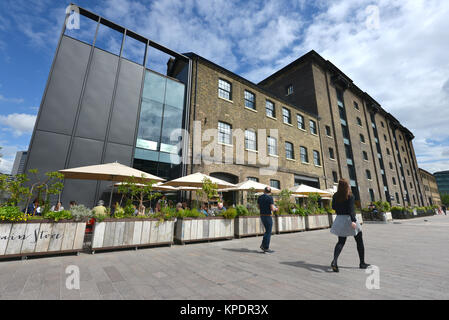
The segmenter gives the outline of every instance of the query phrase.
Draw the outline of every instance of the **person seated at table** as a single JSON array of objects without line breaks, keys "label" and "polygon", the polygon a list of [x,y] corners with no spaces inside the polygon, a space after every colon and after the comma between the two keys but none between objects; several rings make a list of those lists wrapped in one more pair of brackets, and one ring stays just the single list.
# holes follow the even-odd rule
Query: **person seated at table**
[{"label": "person seated at table", "polygon": [[96,207],[94,207],[92,211],[93,211],[95,215],[102,216],[108,215],[107,214],[107,210],[105,206],[104,207],[104,202],[103,200],[99,200]]},{"label": "person seated at table", "polygon": [[72,201],[74,200],[70,201],[69,206],[70,209],[75,206],[77,205],[76,201]]},{"label": "person seated at table", "polygon": [[36,198],[35,198],[32,203],[29,204],[26,211],[28,213],[26,214],[35,215],[40,215],[40,211],[39,200]]},{"label": "person seated at table", "polygon": [[182,205],[182,207],[185,211],[185,209],[189,209],[188,204],[187,206],[187,202],[183,202]]},{"label": "person seated at table", "polygon": [[200,212],[206,215],[207,216],[209,216],[209,214],[207,210],[207,203],[202,203],[201,207]]},{"label": "person seated at table", "polygon": [[226,211],[226,207],[224,207],[223,202],[218,202],[218,206],[217,211],[218,213],[222,213],[222,212]]},{"label": "person seated at table", "polygon": [[182,203],[178,202],[176,205],[176,211],[178,212],[184,209]]},{"label": "person seated at table", "polygon": [[58,203],[56,205],[52,206],[50,210],[54,212],[59,212],[65,209],[63,208],[65,207],[63,207],[61,202],[59,200]]}]

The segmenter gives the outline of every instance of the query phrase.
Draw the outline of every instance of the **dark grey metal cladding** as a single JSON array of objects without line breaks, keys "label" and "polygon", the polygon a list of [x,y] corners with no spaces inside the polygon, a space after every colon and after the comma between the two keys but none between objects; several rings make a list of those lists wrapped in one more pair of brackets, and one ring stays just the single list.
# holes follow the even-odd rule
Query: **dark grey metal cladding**
[{"label": "dark grey metal cladding", "polygon": [[70,160],[68,166],[70,168],[92,165],[96,165],[100,163],[101,159],[103,144],[105,144],[101,141],[76,137],[75,136],[73,143]]},{"label": "dark grey metal cladding", "polygon": [[42,177],[46,172],[55,171],[64,168],[65,158],[69,148],[70,136],[61,134],[37,130],[36,129],[33,145],[32,152],[30,152],[28,161],[27,170],[32,169],[37,169]]},{"label": "dark grey metal cladding", "polygon": [[76,136],[100,140],[104,140],[106,135],[107,126],[113,93],[119,57],[98,49],[94,49],[91,68],[87,81],[76,131]]},{"label": "dark grey metal cladding", "polygon": [[97,185],[97,181],[72,179],[68,179],[64,181],[64,188],[61,199],[62,203],[65,208],[69,208],[68,207],[70,201],[75,201],[79,204],[85,205],[87,207],[92,207],[95,203],[95,193]]},{"label": "dark grey metal cladding", "polygon": [[116,93],[109,135],[109,141],[133,146],[135,142],[135,129],[140,100],[140,95],[142,83],[142,76],[144,69],[143,67],[139,65],[122,58],[121,62],[120,71]]},{"label": "dark grey metal cladding", "polygon": [[52,71],[50,80],[45,100],[42,105],[41,114],[36,129],[67,134],[71,134],[74,126],[78,105],[88,61],[91,47],[81,42],[68,37],[62,37],[60,49],[56,58],[54,67]]}]

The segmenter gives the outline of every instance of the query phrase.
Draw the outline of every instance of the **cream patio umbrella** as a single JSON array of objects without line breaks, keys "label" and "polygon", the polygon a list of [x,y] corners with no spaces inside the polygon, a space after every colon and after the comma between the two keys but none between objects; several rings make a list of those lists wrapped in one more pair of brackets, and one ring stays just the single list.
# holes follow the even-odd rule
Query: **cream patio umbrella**
[{"label": "cream patio umbrella", "polygon": [[223,192],[230,191],[248,191],[252,189],[256,192],[263,192],[266,187],[270,187],[273,194],[274,193],[278,193],[281,191],[278,189],[252,180],[249,180],[239,183],[234,187],[223,189],[218,190]]},{"label": "cream patio umbrella", "polygon": [[186,176],[175,179],[162,184],[161,186],[165,186],[186,187],[191,187],[202,188],[203,184],[203,180],[206,178],[210,180],[213,183],[217,184],[218,188],[222,189],[234,187],[236,186],[223,180],[212,177],[199,172],[192,174]]},{"label": "cream patio umbrella", "polygon": [[289,189],[295,197],[306,197],[310,194],[313,193],[317,193],[322,197],[332,197],[332,194],[327,191],[326,191],[312,187],[302,184],[297,186],[291,187]]},{"label": "cream patio umbrella", "polygon": [[[97,180],[119,182],[124,182],[133,177],[137,182],[146,182],[150,181],[161,182],[166,180],[161,178],[139,170],[121,164],[117,162],[109,163],[68,169],[60,170],[58,171],[63,174],[65,179]],[[114,185],[112,185],[109,207],[111,206]]]}]

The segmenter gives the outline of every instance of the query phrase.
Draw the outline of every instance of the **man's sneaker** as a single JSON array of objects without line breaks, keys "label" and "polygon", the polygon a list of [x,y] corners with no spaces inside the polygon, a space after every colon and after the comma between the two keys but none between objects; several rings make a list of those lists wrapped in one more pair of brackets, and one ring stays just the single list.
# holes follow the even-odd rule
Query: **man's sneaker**
[{"label": "man's sneaker", "polygon": [[264,248],[263,247],[261,244],[260,248],[263,252],[264,253],[268,251]]},{"label": "man's sneaker", "polygon": [[266,253],[273,253],[276,251],[269,249],[265,250]]}]

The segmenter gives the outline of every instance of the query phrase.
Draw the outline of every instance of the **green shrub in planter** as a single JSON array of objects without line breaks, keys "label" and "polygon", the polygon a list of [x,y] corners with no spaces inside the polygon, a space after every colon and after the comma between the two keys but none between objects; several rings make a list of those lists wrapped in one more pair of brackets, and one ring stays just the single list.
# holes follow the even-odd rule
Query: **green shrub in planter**
[{"label": "green shrub in planter", "polygon": [[176,217],[181,218],[191,217],[192,218],[202,218],[206,217],[205,215],[196,209],[183,209],[185,210],[180,210],[176,212]]},{"label": "green shrub in planter", "polygon": [[220,214],[220,216],[222,216],[226,219],[234,219],[237,215],[237,210],[234,208],[229,208]]},{"label": "green shrub in planter", "polygon": [[295,210],[295,211],[291,213],[291,214],[303,216],[303,217],[307,215],[306,213],[306,209],[305,209],[300,205],[296,205]]},{"label": "green shrub in planter", "polygon": [[22,221],[26,221],[27,217],[24,213],[19,210],[21,209],[15,206],[2,206],[4,207],[0,207],[0,220],[3,221],[9,221],[13,222]]},{"label": "green shrub in planter", "polygon": [[237,216],[249,216],[250,214],[249,210],[244,206],[242,205],[237,205],[236,208]]},{"label": "green shrub in planter", "polygon": [[88,219],[93,217],[94,215],[92,211],[84,206],[85,205],[74,205],[70,210],[72,215],[75,220],[76,221],[80,221],[84,219]]},{"label": "green shrub in planter", "polygon": [[60,220],[69,220],[73,219],[73,217],[71,211],[67,210],[64,210],[56,212],[50,211],[44,214],[44,218],[47,219],[53,220],[56,222],[58,222]]}]

